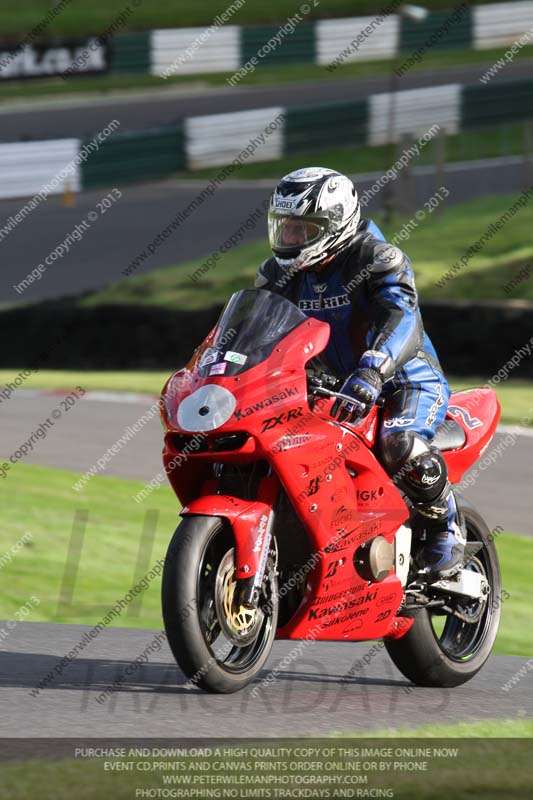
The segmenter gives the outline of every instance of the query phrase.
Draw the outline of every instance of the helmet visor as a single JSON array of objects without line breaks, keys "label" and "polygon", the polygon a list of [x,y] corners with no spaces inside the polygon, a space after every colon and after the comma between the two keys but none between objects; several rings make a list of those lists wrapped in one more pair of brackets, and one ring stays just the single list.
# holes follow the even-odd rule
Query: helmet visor
[{"label": "helmet visor", "polygon": [[323,218],[310,218],[277,214],[270,212],[268,218],[270,247],[277,252],[287,252],[306,247],[316,242],[326,233],[328,226],[327,220]]}]

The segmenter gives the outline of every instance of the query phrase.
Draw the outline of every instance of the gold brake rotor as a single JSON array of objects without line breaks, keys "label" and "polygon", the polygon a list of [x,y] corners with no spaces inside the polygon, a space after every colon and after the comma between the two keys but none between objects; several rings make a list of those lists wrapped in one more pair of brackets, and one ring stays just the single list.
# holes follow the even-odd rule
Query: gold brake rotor
[{"label": "gold brake rotor", "polygon": [[215,602],[219,623],[225,636],[235,644],[242,646],[253,641],[257,634],[263,617],[262,611],[234,603],[237,584],[235,580],[234,551],[233,548],[226,553],[222,560],[217,571],[215,595]]}]

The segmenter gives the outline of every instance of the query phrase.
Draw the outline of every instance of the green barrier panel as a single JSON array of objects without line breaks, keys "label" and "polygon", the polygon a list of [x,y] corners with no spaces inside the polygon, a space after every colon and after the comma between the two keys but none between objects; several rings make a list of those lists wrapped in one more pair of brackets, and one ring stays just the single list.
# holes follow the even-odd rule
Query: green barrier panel
[{"label": "green barrier panel", "polygon": [[464,3],[455,9],[433,12],[423,21],[414,20],[404,15],[400,16],[401,25],[400,44],[400,52],[405,53],[412,53],[422,47],[425,52],[435,49],[449,49],[462,48],[466,49],[472,47],[473,35],[472,8]]},{"label": "green barrier panel", "polygon": [[515,81],[486,86],[468,86],[463,88],[461,100],[462,105],[461,114],[461,125],[463,129],[503,122],[508,122],[533,119],[533,81]]},{"label": "green barrier panel", "polygon": [[112,136],[101,144],[98,150],[91,153],[81,166],[82,184],[83,189],[129,182],[142,181],[161,177],[185,169],[184,137],[182,128],[162,128],[137,132],[121,133]]},{"label": "green barrier panel", "polygon": [[347,103],[338,103],[312,107],[290,108],[286,110],[285,135],[285,155],[307,150],[328,148],[332,146],[346,146],[366,144],[368,123],[368,101],[364,100]]},{"label": "green barrier panel", "polygon": [[290,63],[316,63],[316,29],[314,23],[295,23],[291,34],[289,26],[283,33],[283,26],[274,25],[262,26],[247,26],[241,28],[241,59],[242,65],[246,64],[251,58],[256,57],[258,62],[257,66]]},{"label": "green barrier panel", "polygon": [[111,39],[111,55],[110,57],[112,73],[149,73],[151,56],[151,35],[149,31],[136,33],[124,33],[118,34]]}]

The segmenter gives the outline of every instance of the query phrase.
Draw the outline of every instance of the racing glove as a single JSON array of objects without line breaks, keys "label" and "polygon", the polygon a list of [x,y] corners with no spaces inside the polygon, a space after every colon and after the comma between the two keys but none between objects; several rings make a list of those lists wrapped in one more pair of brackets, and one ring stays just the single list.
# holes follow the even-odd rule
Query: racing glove
[{"label": "racing glove", "polygon": [[371,368],[359,369],[352,373],[342,386],[340,394],[345,396],[341,398],[337,398],[330,412],[332,417],[336,418],[338,422],[346,421],[352,423],[359,419],[363,418],[369,413],[376,402],[382,390],[383,382],[379,372]]},{"label": "racing glove", "polygon": [[352,423],[359,419],[363,418],[369,413],[381,394],[384,381],[393,368],[391,358],[377,351],[370,350],[365,352],[361,358],[358,367],[347,379],[343,385],[340,394],[345,396],[337,399],[333,405],[330,414],[340,422],[346,421]]}]

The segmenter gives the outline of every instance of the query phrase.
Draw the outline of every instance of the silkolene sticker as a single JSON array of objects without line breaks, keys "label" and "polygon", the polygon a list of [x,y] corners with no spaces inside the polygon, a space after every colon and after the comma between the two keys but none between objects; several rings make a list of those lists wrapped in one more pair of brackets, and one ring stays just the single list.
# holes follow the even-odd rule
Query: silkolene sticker
[{"label": "silkolene sticker", "polygon": [[231,351],[227,351],[224,357],[224,360],[229,362],[244,365],[247,359],[247,355],[242,354]]},{"label": "silkolene sticker", "polygon": [[209,372],[209,376],[210,375],[224,374],[226,370],[227,364],[228,363],[223,362],[222,363],[216,364],[212,366]]}]

